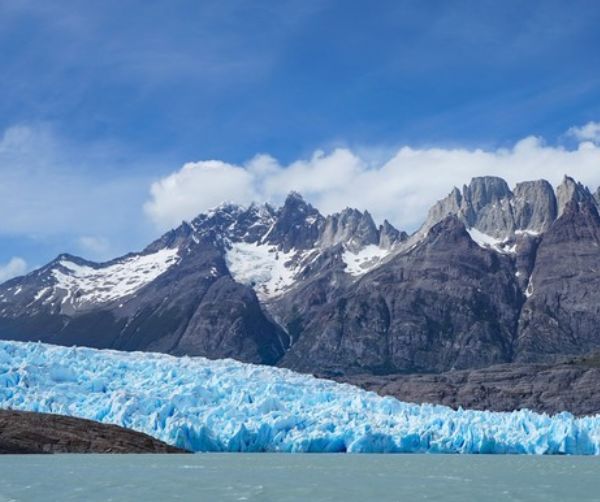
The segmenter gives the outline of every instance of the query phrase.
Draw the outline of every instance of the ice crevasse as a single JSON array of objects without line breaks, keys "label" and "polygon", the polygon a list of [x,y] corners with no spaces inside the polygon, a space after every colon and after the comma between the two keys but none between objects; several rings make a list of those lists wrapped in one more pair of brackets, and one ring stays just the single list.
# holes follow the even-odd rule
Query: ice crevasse
[{"label": "ice crevasse", "polygon": [[68,348],[36,343],[0,341],[0,408],[56,413],[116,424],[150,434],[166,442],[195,451],[354,452],[509,453],[540,454],[600,454],[600,416],[576,418],[567,412],[552,416],[525,411],[502,413],[461,410],[456,411],[443,406],[410,404],[345,385],[277,368],[246,364],[230,360],[212,361],[201,357],[179,358],[155,353],[130,353],[82,348]]}]

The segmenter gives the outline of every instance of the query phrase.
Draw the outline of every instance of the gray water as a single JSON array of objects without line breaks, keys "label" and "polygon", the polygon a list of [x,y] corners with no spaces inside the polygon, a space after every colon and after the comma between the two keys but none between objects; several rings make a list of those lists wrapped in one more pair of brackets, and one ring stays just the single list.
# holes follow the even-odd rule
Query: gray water
[{"label": "gray water", "polygon": [[86,455],[0,456],[0,501],[58,500],[113,501],[135,500],[146,501],[185,500],[204,501],[412,501],[418,500],[471,501],[600,501],[600,459],[591,457],[466,456],[428,455],[197,454],[191,455]]}]

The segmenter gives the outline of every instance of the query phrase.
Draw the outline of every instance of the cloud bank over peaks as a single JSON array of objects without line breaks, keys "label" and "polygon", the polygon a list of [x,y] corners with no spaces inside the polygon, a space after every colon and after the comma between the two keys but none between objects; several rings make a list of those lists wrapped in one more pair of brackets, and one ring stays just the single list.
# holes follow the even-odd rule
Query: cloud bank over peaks
[{"label": "cloud bank over peaks", "polygon": [[19,257],[12,257],[8,262],[4,264],[0,264],[0,284],[14,277],[22,275],[26,273],[27,269],[27,264],[25,260]]},{"label": "cloud bank over peaks", "polygon": [[328,213],[340,210],[347,206],[368,209],[379,222],[386,218],[399,227],[412,231],[423,221],[430,206],[448,193],[453,186],[462,186],[475,176],[492,175],[503,177],[512,185],[520,181],[544,178],[557,185],[566,173],[594,189],[600,184],[600,147],[596,127],[600,125],[592,122],[580,128],[570,128],[568,135],[578,140],[574,148],[546,144],[542,138],[531,136],[520,140],[511,147],[492,150],[457,148],[415,148],[404,146],[386,160],[375,164],[368,160],[369,156],[342,147],[328,152],[317,151],[309,158],[283,165],[269,155],[259,155],[242,165],[235,165],[217,160],[192,162],[152,184],[149,198],[144,207],[146,213],[159,228],[165,229],[190,219],[224,201],[246,204],[252,201],[279,204],[291,190],[297,191],[322,211]]}]

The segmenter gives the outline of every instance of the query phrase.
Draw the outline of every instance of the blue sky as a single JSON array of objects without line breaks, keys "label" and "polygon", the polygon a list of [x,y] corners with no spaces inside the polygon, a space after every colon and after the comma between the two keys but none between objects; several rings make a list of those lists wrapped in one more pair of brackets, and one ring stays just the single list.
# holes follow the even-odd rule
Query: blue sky
[{"label": "blue sky", "polygon": [[[489,152],[512,148],[524,138],[534,136],[557,148],[575,149],[582,139],[567,131],[600,120],[600,4],[596,1],[309,1],[106,1],[102,2],[3,0],[0,11],[0,267],[14,257],[21,257],[30,269],[65,251],[101,259],[141,246],[161,231],[170,218],[159,218],[147,208],[158,196],[150,190],[186,163],[214,159],[243,171],[257,154],[268,154],[282,172],[299,161],[313,162],[318,149],[327,158],[336,151],[352,152],[365,170],[385,164],[403,146],[419,149],[483,149]],[[241,197],[279,197],[279,192],[256,187]],[[394,211],[400,226],[415,224]],[[319,162],[309,175],[319,177]],[[263,176],[252,183],[272,183]],[[280,189],[296,186],[288,179]],[[185,206],[201,210],[205,203]],[[201,187],[212,187],[204,176]]]}]

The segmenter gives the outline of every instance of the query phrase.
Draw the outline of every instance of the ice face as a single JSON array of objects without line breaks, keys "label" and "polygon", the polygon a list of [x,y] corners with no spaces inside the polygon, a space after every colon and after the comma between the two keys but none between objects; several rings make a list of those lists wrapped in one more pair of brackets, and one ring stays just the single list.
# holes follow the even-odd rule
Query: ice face
[{"label": "ice face", "polygon": [[202,358],[178,358],[154,353],[128,353],[80,348],[67,348],[41,344],[0,341],[0,407],[63,414],[116,424],[144,432],[175,445],[197,451],[364,452],[522,453],[537,454],[569,453],[574,454],[600,454],[600,416],[580,418],[564,413],[551,417],[526,411],[505,413],[453,410],[440,406],[407,404],[390,397],[383,397],[350,386],[295,373],[288,370],[240,363],[229,360],[212,361]]}]

